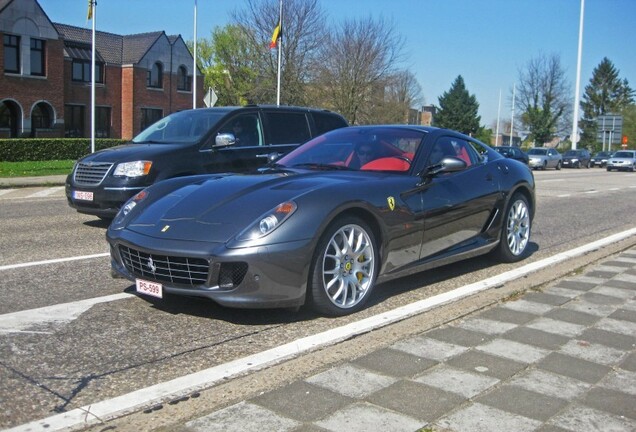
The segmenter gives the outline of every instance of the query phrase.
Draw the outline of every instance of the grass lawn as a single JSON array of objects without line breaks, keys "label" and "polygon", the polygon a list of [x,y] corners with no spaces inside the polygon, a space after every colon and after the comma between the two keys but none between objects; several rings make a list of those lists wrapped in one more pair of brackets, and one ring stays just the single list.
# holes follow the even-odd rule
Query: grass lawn
[{"label": "grass lawn", "polygon": [[0,177],[4,178],[9,177],[23,177],[68,174],[70,173],[75,162],[74,160],[52,160],[50,161],[36,161],[14,162],[8,162],[0,161]]}]

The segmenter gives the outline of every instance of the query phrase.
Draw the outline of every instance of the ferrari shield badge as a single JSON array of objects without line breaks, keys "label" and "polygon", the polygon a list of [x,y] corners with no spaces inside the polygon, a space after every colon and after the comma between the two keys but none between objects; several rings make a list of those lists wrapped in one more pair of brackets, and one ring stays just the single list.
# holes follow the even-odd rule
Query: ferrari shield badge
[{"label": "ferrari shield badge", "polygon": [[392,211],[395,209],[395,201],[394,197],[390,196],[388,198],[387,196],[387,201],[389,209]]}]

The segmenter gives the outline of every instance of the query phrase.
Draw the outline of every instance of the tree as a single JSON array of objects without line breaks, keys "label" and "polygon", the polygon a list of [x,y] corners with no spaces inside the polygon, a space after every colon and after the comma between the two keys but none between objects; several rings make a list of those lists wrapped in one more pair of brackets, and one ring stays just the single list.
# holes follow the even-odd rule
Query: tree
[{"label": "tree", "polygon": [[619,72],[608,58],[604,58],[598,66],[594,69],[589,84],[585,87],[585,91],[580,104],[582,111],[582,117],[578,125],[582,129],[581,146],[597,149],[600,149],[597,140],[597,128],[596,117],[612,113],[618,114],[634,102],[634,92],[630,87],[626,79],[621,80],[619,77]]},{"label": "tree", "polygon": [[[345,20],[340,26],[334,26],[326,36],[320,52],[318,60],[315,64],[314,93],[321,95],[322,105],[340,112],[351,124],[360,124],[376,122],[378,109],[384,105],[386,92],[391,93],[391,84],[399,81],[399,75],[393,66],[399,61],[403,43],[393,26],[382,19],[376,20],[370,17],[356,20]],[[406,77],[408,82],[413,77]],[[407,94],[402,97],[408,98]]]},{"label": "tree", "polygon": [[480,117],[478,114],[479,105],[474,94],[470,95],[465,86],[463,78],[460,74],[452,84],[450,90],[444,93],[439,98],[439,109],[434,119],[434,126],[455,130],[468,135],[474,135],[480,130]]},{"label": "tree", "polygon": [[550,141],[559,133],[567,131],[568,122],[571,117],[571,105],[570,88],[558,55],[553,55],[549,57],[541,56],[530,60],[525,69],[519,71],[519,84],[517,88],[518,103],[521,111],[521,120],[523,124],[530,132],[530,138],[535,141],[536,145],[542,145]]},{"label": "tree", "polygon": [[326,32],[324,25],[325,15],[317,0],[285,0],[283,10],[282,42],[279,48],[270,50],[269,45],[273,30],[279,21],[279,3],[268,0],[247,0],[244,8],[232,13],[233,22],[242,29],[248,40],[253,57],[255,76],[252,83],[252,89],[247,97],[251,103],[276,103],[277,89],[278,49],[282,49],[281,74],[281,102],[287,104],[308,105],[306,86],[311,76],[314,60]]}]

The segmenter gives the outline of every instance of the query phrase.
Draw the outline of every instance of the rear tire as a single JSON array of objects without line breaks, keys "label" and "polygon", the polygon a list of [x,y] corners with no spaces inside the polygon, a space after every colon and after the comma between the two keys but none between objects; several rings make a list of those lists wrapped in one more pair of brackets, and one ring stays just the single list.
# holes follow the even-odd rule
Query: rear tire
[{"label": "rear tire", "polygon": [[512,197],[505,211],[502,225],[499,245],[495,250],[495,255],[500,261],[509,263],[519,261],[526,257],[528,251],[528,247],[531,231],[531,210],[527,200],[521,193],[515,193]]},{"label": "rear tire", "polygon": [[558,161],[556,166],[556,170],[560,170],[561,168],[561,161]]},{"label": "rear tire", "polygon": [[352,313],[361,309],[368,300],[374,287],[379,269],[379,257],[376,239],[370,227],[362,220],[356,217],[348,216],[336,220],[324,233],[319,241],[313,257],[309,276],[308,294],[311,307],[318,313],[334,316],[340,316]]}]

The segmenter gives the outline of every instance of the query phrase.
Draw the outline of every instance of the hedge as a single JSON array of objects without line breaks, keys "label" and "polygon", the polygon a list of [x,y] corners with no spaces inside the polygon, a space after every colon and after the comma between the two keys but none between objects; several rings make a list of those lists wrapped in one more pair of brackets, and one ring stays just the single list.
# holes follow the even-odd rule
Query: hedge
[{"label": "hedge", "polygon": [[[17,139],[0,139],[0,161],[14,162],[31,161],[62,160],[76,160],[85,155],[90,153],[91,149],[91,142],[90,138],[23,138]],[[126,140],[116,139],[95,139],[95,149],[98,150],[115,146],[127,142]]]}]

